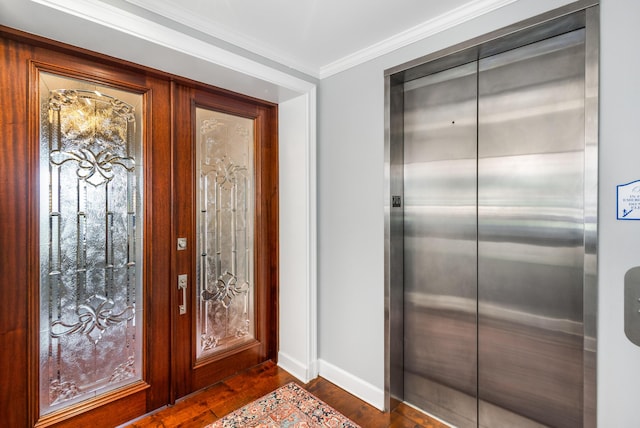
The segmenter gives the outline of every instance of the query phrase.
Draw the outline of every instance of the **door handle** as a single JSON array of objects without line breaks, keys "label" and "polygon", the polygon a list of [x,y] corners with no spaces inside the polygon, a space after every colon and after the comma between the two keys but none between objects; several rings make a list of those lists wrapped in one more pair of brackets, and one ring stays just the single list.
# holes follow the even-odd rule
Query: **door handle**
[{"label": "door handle", "polygon": [[187,278],[188,278],[187,274],[179,274],[178,277],[178,290],[182,290],[182,304],[179,305],[179,314],[182,315],[186,314],[187,310],[187,296],[186,292],[187,290]]}]

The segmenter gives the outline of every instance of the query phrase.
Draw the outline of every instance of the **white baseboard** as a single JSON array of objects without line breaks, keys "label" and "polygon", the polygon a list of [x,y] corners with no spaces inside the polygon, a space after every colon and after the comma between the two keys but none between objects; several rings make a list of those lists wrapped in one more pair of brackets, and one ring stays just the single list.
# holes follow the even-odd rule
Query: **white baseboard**
[{"label": "white baseboard", "polygon": [[317,362],[311,362],[308,366],[301,362],[291,357],[285,353],[279,351],[278,356],[278,366],[285,370],[304,383],[307,383],[318,376]]},{"label": "white baseboard", "polygon": [[319,368],[319,375],[345,390],[351,394],[359,398],[382,411],[385,409],[384,390],[376,387],[375,386],[332,364],[320,359],[318,360]]}]

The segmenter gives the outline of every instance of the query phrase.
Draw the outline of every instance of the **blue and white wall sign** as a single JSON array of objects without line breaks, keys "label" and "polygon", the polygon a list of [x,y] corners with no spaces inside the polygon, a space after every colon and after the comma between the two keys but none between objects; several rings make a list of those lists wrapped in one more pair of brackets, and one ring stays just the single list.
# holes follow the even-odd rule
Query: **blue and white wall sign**
[{"label": "blue and white wall sign", "polygon": [[617,220],[640,220],[640,179],[626,184],[617,185]]}]

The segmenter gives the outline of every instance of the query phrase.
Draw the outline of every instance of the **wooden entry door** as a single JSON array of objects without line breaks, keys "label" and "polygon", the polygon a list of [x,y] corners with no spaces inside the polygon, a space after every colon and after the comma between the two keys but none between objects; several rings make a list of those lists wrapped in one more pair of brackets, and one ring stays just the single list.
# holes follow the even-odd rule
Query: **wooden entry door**
[{"label": "wooden entry door", "polygon": [[168,403],[170,398],[170,317],[167,312],[170,301],[170,182],[170,87],[166,79],[136,73],[123,65],[25,43],[22,38],[0,38],[0,62],[3,111],[0,121],[3,183],[2,192],[4,222],[0,225],[3,249],[12,241],[13,249],[2,252],[3,277],[7,279],[0,311],[1,361],[0,415],[6,415],[5,426],[115,426]]},{"label": "wooden entry door", "polygon": [[[172,83],[174,76],[39,38],[0,26],[0,132],[0,156],[2,215],[0,219],[1,269],[4,285],[0,304],[0,411],[6,426],[103,427],[124,423],[243,368],[267,359],[275,359],[277,346],[277,256],[278,252],[277,131],[277,106],[207,88]],[[196,111],[215,112],[208,122],[214,132],[227,116],[244,119],[231,127],[239,138],[251,140],[253,179],[245,195],[251,195],[251,244],[243,246],[253,257],[242,281],[226,255],[219,261],[224,270],[209,288],[206,301],[221,299],[222,308],[251,287],[244,302],[254,313],[245,331],[236,331],[239,340],[209,333],[209,345],[228,345],[214,355],[198,355],[196,334],[208,333],[197,325],[195,277],[198,264],[196,217],[200,171],[196,167]],[[186,302],[177,287],[177,274],[187,275]],[[244,221],[231,224],[227,217],[221,224],[249,231]],[[186,250],[177,250],[177,237],[187,237]],[[221,183],[227,200],[231,201],[228,184]],[[204,136],[214,140],[220,137],[208,131]],[[223,162],[229,172],[242,172]]]},{"label": "wooden entry door", "polygon": [[277,343],[278,220],[277,109],[274,105],[224,92],[176,83],[172,86],[174,104],[173,237],[173,244],[172,373],[172,400],[213,383],[241,370],[276,357]]}]

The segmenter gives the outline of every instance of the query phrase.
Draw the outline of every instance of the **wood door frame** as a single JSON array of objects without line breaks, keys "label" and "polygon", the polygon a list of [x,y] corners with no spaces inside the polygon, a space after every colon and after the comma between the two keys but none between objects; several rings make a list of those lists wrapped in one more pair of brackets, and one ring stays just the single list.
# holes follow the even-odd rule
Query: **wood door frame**
[{"label": "wood door frame", "polygon": [[[173,202],[174,218],[172,232],[172,277],[176,285],[178,274],[187,273],[189,278],[187,316],[178,315],[178,306],[182,298],[176,286],[172,286],[172,377],[171,401],[204,387],[235,373],[239,370],[269,360],[277,361],[278,337],[278,283],[279,277],[278,172],[277,105],[204,85],[173,82],[172,86],[173,112]],[[196,362],[196,346],[192,333],[196,320],[195,308],[196,300],[196,257],[195,253],[196,239],[196,203],[197,187],[195,157],[195,107],[200,107],[249,118],[254,120],[255,211],[254,238],[254,300],[256,320],[255,342],[208,359],[204,362]],[[186,250],[177,250],[177,237],[187,237],[188,245]],[[189,337],[187,349],[178,344],[178,337]],[[221,360],[234,353],[235,364],[230,365]],[[213,367],[210,363],[217,363],[217,368]]]}]

